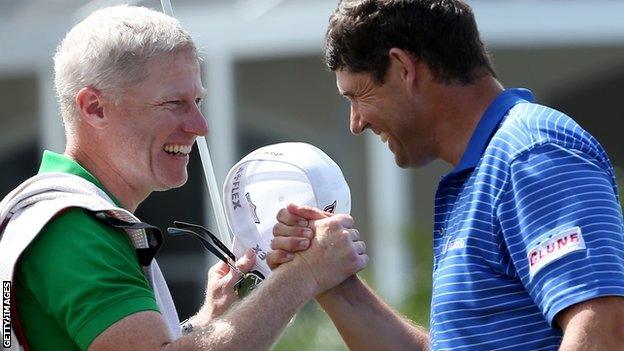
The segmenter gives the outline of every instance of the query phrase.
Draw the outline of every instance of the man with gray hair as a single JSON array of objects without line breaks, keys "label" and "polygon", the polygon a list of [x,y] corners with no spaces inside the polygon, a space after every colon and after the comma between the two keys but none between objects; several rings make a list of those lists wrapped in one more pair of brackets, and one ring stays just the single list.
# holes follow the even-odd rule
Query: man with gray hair
[{"label": "man with gray hair", "polygon": [[[359,239],[353,237],[353,219],[342,214],[309,224],[317,233],[307,251],[293,256],[293,262],[279,268],[246,298],[229,308],[236,298],[232,288],[240,276],[221,262],[210,269],[205,304],[181,333],[178,318],[165,282],[153,258],[159,244],[158,232],[131,214],[151,192],[179,187],[186,182],[189,154],[197,136],[207,135],[208,130],[200,105],[203,94],[197,50],[190,36],[175,19],[147,8],[116,6],[97,11],[74,27],[59,46],[55,59],[55,81],[67,138],[65,155],[45,151],[38,175],[28,180],[6,197],[1,206],[0,273],[15,272],[7,276],[15,283],[16,307],[12,312],[16,342],[36,350],[131,350],[268,349],[298,308],[314,296],[338,284],[364,267],[368,259]],[[249,251],[236,264],[241,271],[249,271],[256,257]],[[14,238],[26,238],[28,233],[33,238],[24,243]]]}]

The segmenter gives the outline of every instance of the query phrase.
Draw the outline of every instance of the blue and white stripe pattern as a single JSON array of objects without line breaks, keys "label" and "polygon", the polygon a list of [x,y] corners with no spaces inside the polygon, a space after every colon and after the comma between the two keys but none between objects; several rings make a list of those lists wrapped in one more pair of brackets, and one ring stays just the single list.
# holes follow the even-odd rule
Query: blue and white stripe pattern
[{"label": "blue and white stripe pattern", "polygon": [[[604,150],[596,140],[565,114],[550,108],[532,103],[532,94],[523,88],[503,91],[484,114],[458,166],[440,181],[435,202],[433,295],[431,313],[431,340],[433,350],[557,350],[563,334],[556,324],[555,316],[568,306],[600,296],[624,295],[624,227],[613,168]],[[553,246],[545,246],[549,239],[570,231],[578,233],[585,246],[562,254],[531,273],[529,266],[532,251],[545,256],[557,254]]]}]

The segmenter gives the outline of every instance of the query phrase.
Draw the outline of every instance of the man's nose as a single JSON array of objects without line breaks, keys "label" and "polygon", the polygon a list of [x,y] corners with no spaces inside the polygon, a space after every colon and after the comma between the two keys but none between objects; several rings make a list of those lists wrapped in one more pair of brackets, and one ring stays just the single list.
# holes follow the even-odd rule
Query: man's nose
[{"label": "man's nose", "polygon": [[198,136],[205,136],[208,134],[209,130],[206,119],[201,111],[200,106],[193,104],[193,108],[192,106],[189,117],[184,126],[185,131],[194,134]]},{"label": "man's nose", "polygon": [[351,104],[350,111],[350,131],[355,135],[361,134],[364,130],[366,124],[362,119],[360,114],[357,108],[354,104]]}]

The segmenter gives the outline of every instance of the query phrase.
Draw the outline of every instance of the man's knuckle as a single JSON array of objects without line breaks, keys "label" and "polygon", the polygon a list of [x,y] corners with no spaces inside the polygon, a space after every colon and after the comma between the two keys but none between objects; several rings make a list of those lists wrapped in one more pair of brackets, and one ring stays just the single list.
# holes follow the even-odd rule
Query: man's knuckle
[{"label": "man's knuckle", "polygon": [[282,237],[276,237],[278,238],[274,238],[273,243],[272,249],[274,250],[278,250],[289,249],[290,241],[288,238]]},{"label": "man's knuckle", "polygon": [[295,246],[293,242],[290,239],[289,241],[285,241],[283,245],[282,244],[282,249],[289,251],[293,251]]},{"label": "man's knuckle", "polygon": [[286,258],[287,252],[282,250],[281,250],[277,253],[275,261],[282,263],[287,261]]},{"label": "man's knuckle", "polygon": [[344,220],[346,215],[344,214],[337,214],[331,217],[333,218],[333,219],[337,221],[342,221]]},{"label": "man's knuckle", "polygon": [[283,262],[284,255],[281,250],[280,251],[274,252],[273,257],[272,255],[271,262],[274,264],[278,264]]},{"label": "man's knuckle", "polygon": [[329,221],[328,225],[328,229],[332,231],[338,231],[342,226],[339,220],[334,218],[331,218]]},{"label": "man's knuckle", "polygon": [[302,236],[306,236],[306,232],[307,233],[309,229],[307,228],[298,228],[298,230],[297,230],[299,235]]},{"label": "man's knuckle", "polygon": [[276,217],[278,221],[284,220],[288,212],[286,208],[283,208],[279,210]]},{"label": "man's knuckle", "polygon": [[335,216],[336,218],[337,219],[342,222],[348,224],[352,224],[354,221],[352,217],[350,215],[346,214],[340,214]]},{"label": "man's knuckle", "polygon": [[360,267],[361,269],[365,268],[368,264],[369,260],[369,256],[365,254],[363,255],[362,256],[362,262]]},{"label": "man's knuckle", "polygon": [[348,243],[352,241],[351,239],[351,235],[349,231],[344,229],[340,231],[339,231],[336,236],[340,241],[342,243]]},{"label": "man's knuckle", "polygon": [[218,270],[218,268],[216,264],[214,265],[212,265],[209,269],[209,274],[213,274],[217,272]]}]

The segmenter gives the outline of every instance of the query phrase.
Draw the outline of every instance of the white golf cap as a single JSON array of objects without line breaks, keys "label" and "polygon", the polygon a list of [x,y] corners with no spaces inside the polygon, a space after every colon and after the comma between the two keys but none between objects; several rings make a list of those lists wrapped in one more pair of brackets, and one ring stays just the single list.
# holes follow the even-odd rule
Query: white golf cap
[{"label": "white golf cap", "polygon": [[270,273],[270,269],[266,261],[273,235],[272,230],[277,221],[276,216],[279,210],[290,203],[314,207],[333,213],[350,213],[351,205],[350,190],[338,165],[321,150],[309,144],[289,142],[271,145],[260,148],[247,155],[230,170],[226,178],[223,190],[223,200],[228,224],[235,238],[232,250],[237,257],[241,256],[247,248],[253,248],[256,253],[256,267],[266,278]]}]

